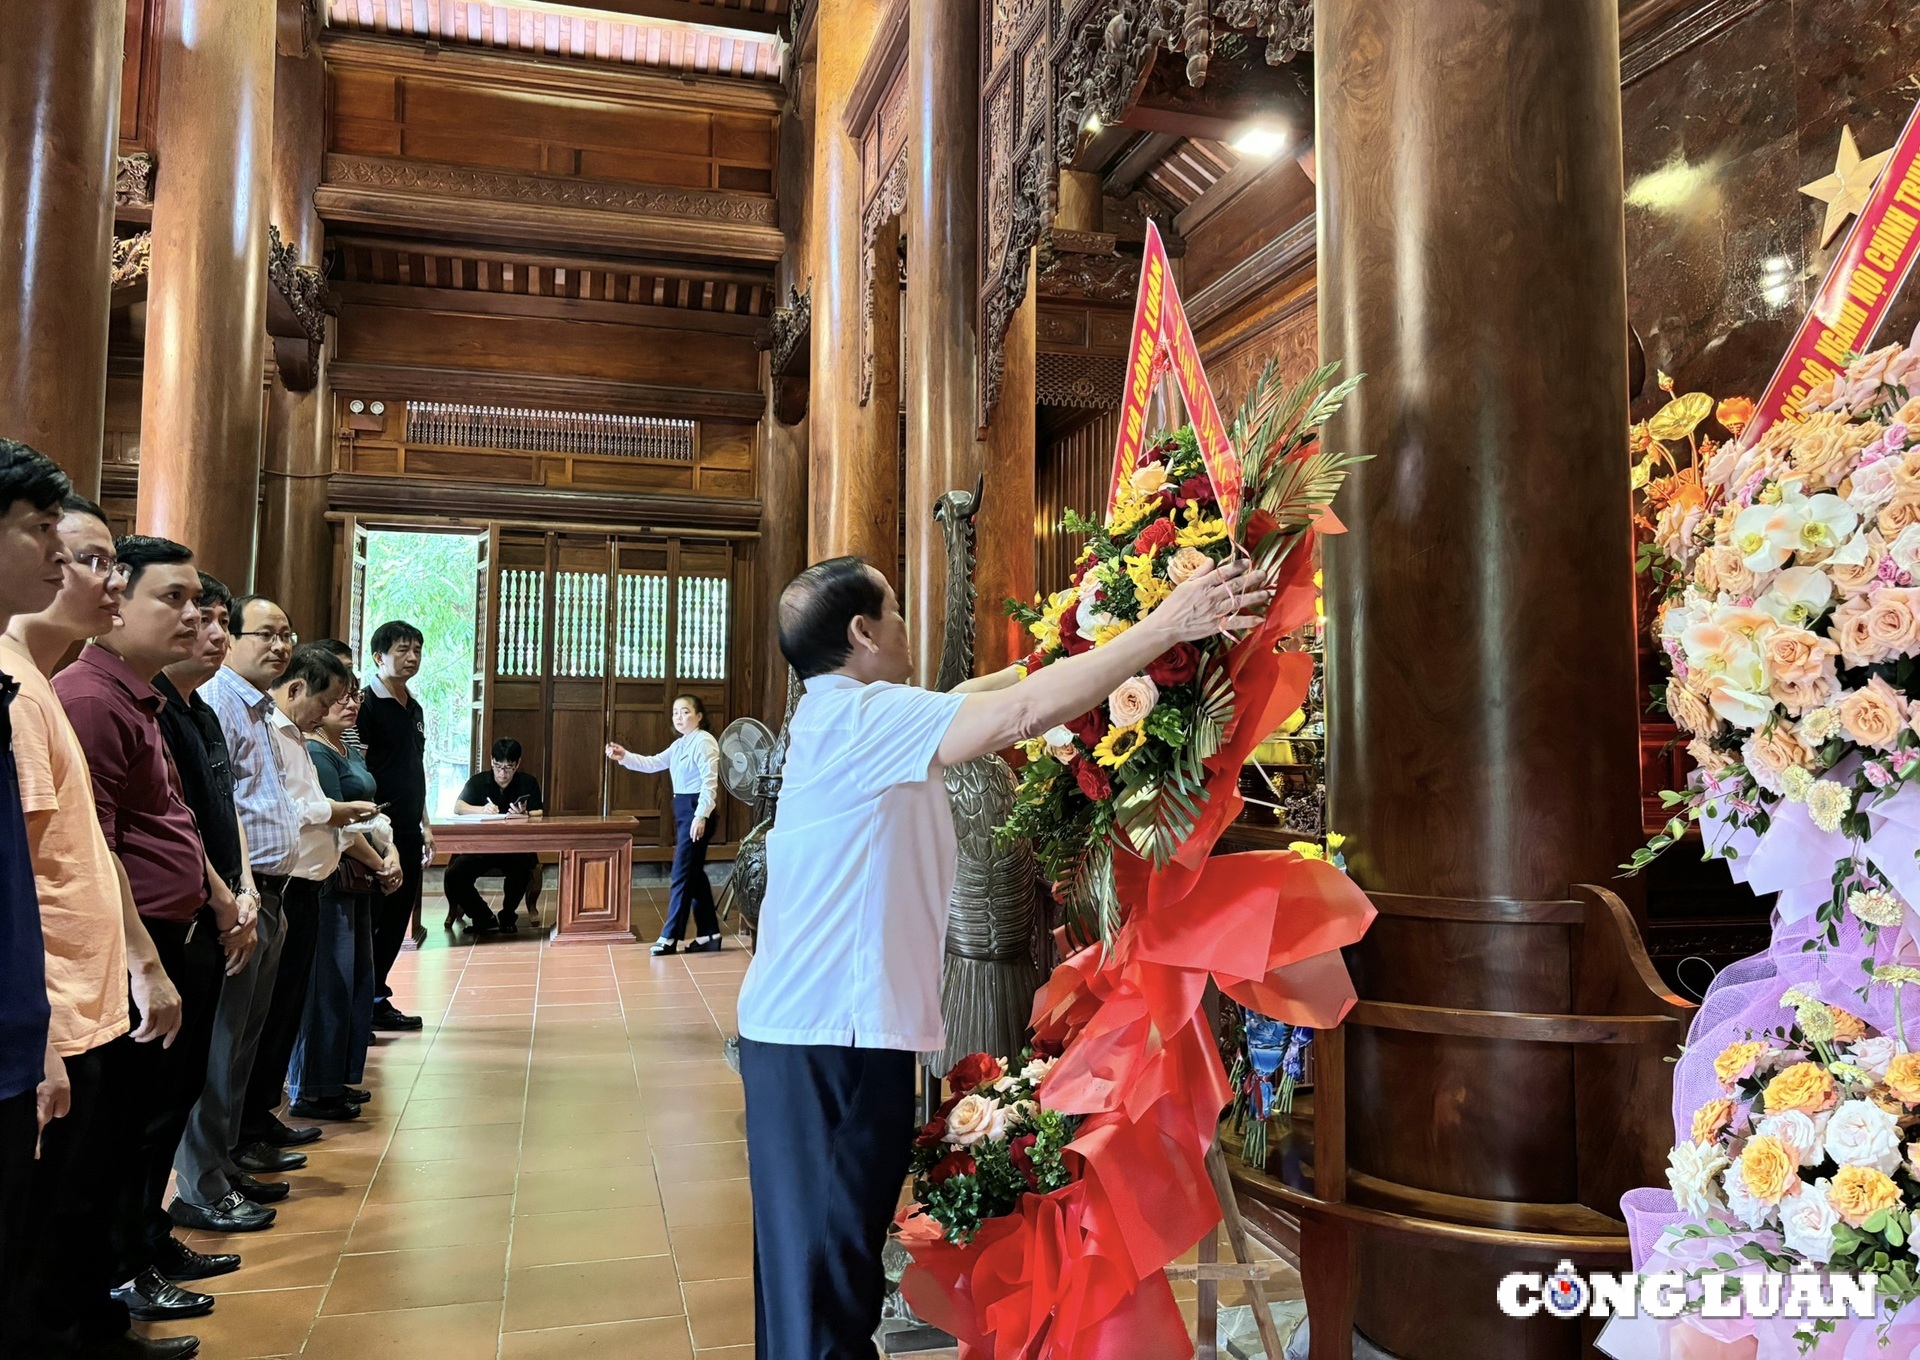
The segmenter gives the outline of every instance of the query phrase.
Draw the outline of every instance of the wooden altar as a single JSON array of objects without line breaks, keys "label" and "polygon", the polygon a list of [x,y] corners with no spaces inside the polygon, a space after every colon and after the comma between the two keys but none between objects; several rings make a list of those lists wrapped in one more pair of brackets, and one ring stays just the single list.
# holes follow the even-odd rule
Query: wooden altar
[{"label": "wooden altar", "polygon": [[631,818],[566,817],[525,819],[459,817],[432,824],[437,854],[557,853],[559,857],[559,915],[550,937],[553,944],[621,944],[635,942],[631,919],[632,846],[633,824]]}]

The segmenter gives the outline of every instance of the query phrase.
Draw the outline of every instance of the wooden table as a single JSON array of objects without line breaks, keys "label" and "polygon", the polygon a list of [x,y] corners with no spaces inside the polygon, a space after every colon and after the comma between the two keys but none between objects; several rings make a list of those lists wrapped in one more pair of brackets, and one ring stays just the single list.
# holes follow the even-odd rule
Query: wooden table
[{"label": "wooden table", "polygon": [[437,854],[506,854],[551,852],[559,855],[559,916],[550,937],[554,944],[635,943],[631,919],[633,819],[588,817],[488,818],[457,816],[431,824]]}]

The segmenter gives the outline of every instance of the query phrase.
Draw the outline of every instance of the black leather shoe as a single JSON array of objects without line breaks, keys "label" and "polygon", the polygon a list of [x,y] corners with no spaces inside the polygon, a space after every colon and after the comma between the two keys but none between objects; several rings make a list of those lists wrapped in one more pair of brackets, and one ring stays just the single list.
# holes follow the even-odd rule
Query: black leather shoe
[{"label": "black leather shoe", "polygon": [[344,1087],[342,1093],[344,1098],[356,1104],[363,1105],[370,1103],[373,1097],[370,1090],[362,1088]]},{"label": "black leather shoe", "polygon": [[417,1031],[423,1028],[423,1022],[420,1017],[403,1013],[389,1001],[376,1002],[372,1023],[372,1028],[377,1031]]},{"label": "black leather shoe", "polygon": [[234,1155],[234,1162],[243,1171],[256,1174],[282,1173],[306,1167],[308,1161],[307,1154],[289,1151],[263,1143],[244,1144]]},{"label": "black leather shoe", "polygon": [[288,1181],[263,1181],[243,1172],[229,1178],[233,1189],[251,1203],[262,1206],[274,1204],[288,1197],[291,1187]]},{"label": "black leather shoe", "polygon": [[723,936],[715,935],[704,939],[696,939],[687,945],[685,952],[689,953],[704,952],[721,952],[723,945]]},{"label": "black leather shoe", "polygon": [[154,1268],[148,1268],[135,1277],[131,1282],[112,1291],[112,1297],[127,1307],[134,1322],[168,1322],[204,1316],[212,1312],[215,1301],[212,1296],[185,1290],[167,1281]]},{"label": "black leather shoe", "polygon": [[298,1100],[288,1107],[288,1113],[298,1118],[334,1121],[348,1121],[358,1119],[360,1115],[360,1106],[339,1096]]},{"label": "black leather shoe", "polygon": [[78,1354],[84,1360],[190,1360],[198,1354],[201,1343],[198,1337],[147,1338],[129,1330],[124,1336],[82,1347]]},{"label": "black leather shoe", "polygon": [[503,936],[518,937],[518,922],[513,918],[504,916],[498,919],[498,933]]},{"label": "black leather shoe", "polygon": [[323,1134],[320,1129],[310,1126],[290,1126],[275,1118],[257,1141],[274,1147],[283,1148],[302,1146],[319,1140]]},{"label": "black leather shoe", "polygon": [[230,1273],[238,1269],[243,1261],[240,1255],[231,1253],[205,1254],[196,1251],[169,1235],[158,1249],[156,1267],[163,1277],[175,1283],[211,1278]]},{"label": "black leather shoe", "polygon": [[213,1206],[202,1206],[177,1198],[168,1206],[167,1214],[172,1221],[184,1227],[220,1233],[233,1233],[259,1231],[271,1226],[276,1216],[276,1211],[251,1202],[236,1188]]},{"label": "black leather shoe", "polygon": [[661,939],[656,941],[650,950],[650,954],[656,957],[676,954],[680,949],[677,941]]}]

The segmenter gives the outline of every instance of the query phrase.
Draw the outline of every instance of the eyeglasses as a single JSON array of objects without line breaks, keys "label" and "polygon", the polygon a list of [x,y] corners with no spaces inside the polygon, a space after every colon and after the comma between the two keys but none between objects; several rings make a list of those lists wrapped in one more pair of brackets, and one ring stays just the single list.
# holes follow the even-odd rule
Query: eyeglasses
[{"label": "eyeglasses", "polygon": [[238,637],[254,638],[262,640],[267,646],[277,643],[290,647],[296,646],[299,641],[299,635],[291,631],[252,630],[237,634]]},{"label": "eyeglasses", "polygon": [[72,564],[96,578],[104,578],[109,585],[125,585],[131,576],[131,567],[127,564],[120,562],[110,554],[86,553],[73,555]]}]

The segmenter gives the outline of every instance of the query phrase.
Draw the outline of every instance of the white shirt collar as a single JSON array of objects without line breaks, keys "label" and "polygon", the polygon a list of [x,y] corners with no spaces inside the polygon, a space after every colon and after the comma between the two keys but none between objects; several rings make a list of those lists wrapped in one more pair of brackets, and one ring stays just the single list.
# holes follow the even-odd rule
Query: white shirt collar
[{"label": "white shirt collar", "polygon": [[384,679],[377,674],[369,681],[366,687],[379,697],[383,699],[392,700],[393,697],[384,684]]},{"label": "white shirt collar", "polygon": [[813,693],[831,689],[839,689],[861,687],[866,683],[849,676],[838,673],[828,673],[812,677],[804,682],[806,692]]}]

